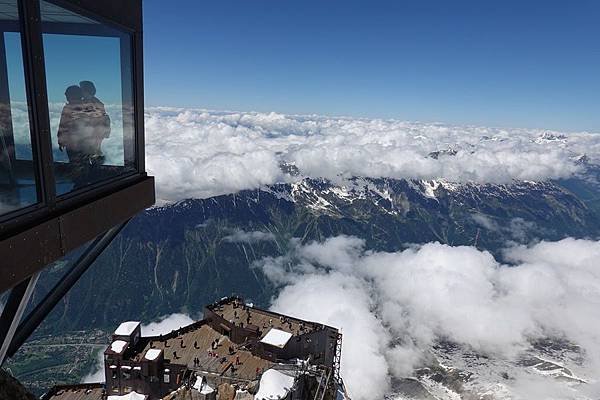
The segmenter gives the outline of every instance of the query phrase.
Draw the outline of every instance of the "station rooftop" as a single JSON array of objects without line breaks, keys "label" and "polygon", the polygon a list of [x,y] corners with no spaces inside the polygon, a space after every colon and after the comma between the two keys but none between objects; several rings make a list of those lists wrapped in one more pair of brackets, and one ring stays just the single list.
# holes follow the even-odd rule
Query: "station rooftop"
[{"label": "station rooftop", "polygon": [[260,338],[262,340],[269,334],[270,329],[274,329],[289,333],[295,336],[305,334],[324,327],[323,325],[314,322],[306,321],[274,312],[253,307],[245,304],[239,298],[233,297],[229,297],[206,307],[227,321],[245,324],[250,324],[259,328],[261,333]]},{"label": "station rooftop", "polygon": [[[139,343],[143,346],[130,352],[126,351],[124,355],[124,360],[128,359],[136,363],[140,362],[145,358],[150,360],[154,359],[162,352],[165,359],[169,360],[173,364],[184,365],[190,370],[209,375],[224,376],[234,380],[249,381],[256,379],[257,374],[271,367],[274,363],[254,355],[249,351],[238,345],[219,333],[206,323],[201,323],[191,329],[182,329],[163,336],[161,342],[160,337],[145,338]],[[200,363],[194,363],[194,359],[198,359]],[[212,343],[218,343],[213,348]]]},{"label": "station rooftop", "polygon": [[180,391],[184,386],[200,382],[218,392],[224,387],[223,391],[234,390],[248,391],[258,387],[268,391],[269,376],[282,371],[293,381],[293,373],[323,374],[330,370],[336,371],[339,365],[334,356],[340,345],[340,336],[337,329],[319,323],[302,320],[255,307],[238,297],[228,297],[205,307],[204,319],[197,321],[168,333],[152,336],[141,336],[141,326],[139,322],[124,322],[114,332],[113,341],[105,351],[104,364],[107,381],[93,388],[85,385],[68,386],[55,388],[44,400],[105,400],[102,396],[104,387],[109,400],[121,400],[124,395],[144,393],[152,398],[177,399],[182,395],[202,395],[201,391]]},{"label": "station rooftop", "polygon": [[[227,336],[215,329],[215,323],[205,319],[163,335],[140,338],[138,343],[123,350],[116,339],[109,348],[108,352],[123,353],[122,359],[136,365],[144,360],[154,360],[162,355],[170,364],[184,365],[190,370],[204,375],[225,377],[234,381],[253,381],[276,363],[251,352],[246,343],[236,343]],[[247,305],[239,297],[229,297],[205,307],[225,320],[238,326],[252,327],[259,333],[256,340],[282,349],[292,337],[303,335],[324,328],[324,325],[287,316]],[[116,331],[122,330],[124,323]]]}]

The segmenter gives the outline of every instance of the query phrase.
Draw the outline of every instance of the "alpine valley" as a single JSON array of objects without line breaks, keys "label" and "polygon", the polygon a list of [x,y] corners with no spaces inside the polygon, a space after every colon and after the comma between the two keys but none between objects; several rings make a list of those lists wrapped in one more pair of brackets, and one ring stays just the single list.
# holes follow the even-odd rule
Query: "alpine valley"
[{"label": "alpine valley", "polygon": [[[516,181],[509,184],[454,183],[443,180],[378,179],[357,177],[338,181],[302,177],[292,164],[282,164],[281,168],[294,177],[293,181],[205,199],[190,199],[148,209],[132,221],[50,315],[28,345],[39,347],[44,340],[56,343],[56,338],[68,337],[75,331],[94,331],[93,343],[103,343],[101,331],[109,333],[123,320],[151,321],[171,313],[183,313],[199,319],[203,305],[230,294],[239,294],[258,305],[268,307],[278,290],[254,263],[266,257],[286,255],[292,240],[308,243],[340,235],[364,239],[367,248],[377,251],[399,251],[410,245],[431,242],[472,246],[489,251],[500,261],[504,255],[501,250],[509,243],[530,243],[541,240],[558,240],[567,237],[596,239],[600,234],[600,168],[589,164],[582,157],[583,172],[569,179],[538,182]],[[557,339],[532,342],[530,350],[520,355],[517,361],[494,359],[442,339],[429,350],[430,360],[411,376],[393,380],[389,399],[497,399],[510,398],[501,382],[530,373],[542,379],[559,380],[566,385],[585,385],[586,379],[577,373],[583,355],[575,344]],[[53,368],[64,368],[72,354],[68,351],[50,356],[65,362],[33,375],[27,344],[9,364],[14,374],[39,394],[58,380],[49,378]],[[35,295],[38,300],[69,267],[66,260],[53,265],[41,280]],[[78,382],[88,370],[71,368],[70,374],[61,375],[65,381]],[[98,352],[88,351],[78,358],[86,367]]]}]

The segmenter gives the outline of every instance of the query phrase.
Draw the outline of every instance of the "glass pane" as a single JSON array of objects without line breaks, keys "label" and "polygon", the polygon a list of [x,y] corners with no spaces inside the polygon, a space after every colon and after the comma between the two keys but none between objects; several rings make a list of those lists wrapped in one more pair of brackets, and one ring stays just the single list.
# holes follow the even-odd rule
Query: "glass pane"
[{"label": "glass pane", "polygon": [[29,120],[28,106],[26,93],[17,2],[13,1],[3,1],[0,5],[0,153],[0,215],[38,202],[36,183],[35,165],[33,159],[32,143]]},{"label": "glass pane", "polygon": [[131,70],[131,39],[129,35],[50,3],[41,1],[41,10],[45,61],[57,195],[64,194],[134,170],[135,150]]}]

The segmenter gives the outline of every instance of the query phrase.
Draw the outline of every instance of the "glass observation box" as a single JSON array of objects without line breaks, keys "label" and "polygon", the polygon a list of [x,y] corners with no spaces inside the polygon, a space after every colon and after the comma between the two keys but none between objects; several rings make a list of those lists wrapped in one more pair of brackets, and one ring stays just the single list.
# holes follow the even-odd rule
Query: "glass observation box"
[{"label": "glass observation box", "polygon": [[142,35],[141,0],[0,0],[0,260],[0,293],[67,252],[129,218],[154,203],[154,180],[144,172]]}]

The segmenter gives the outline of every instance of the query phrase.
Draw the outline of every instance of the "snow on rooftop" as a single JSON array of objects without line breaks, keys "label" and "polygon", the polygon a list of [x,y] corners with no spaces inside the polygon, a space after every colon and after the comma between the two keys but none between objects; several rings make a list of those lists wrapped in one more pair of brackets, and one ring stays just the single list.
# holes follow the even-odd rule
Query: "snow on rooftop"
[{"label": "snow on rooftop", "polygon": [[265,336],[261,340],[261,342],[281,348],[283,348],[287,343],[292,336],[292,334],[275,328],[271,328]]},{"label": "snow on rooftop", "polygon": [[204,384],[201,389],[200,392],[201,394],[206,395],[214,392],[214,389],[210,386],[208,384]]},{"label": "snow on rooftop", "polygon": [[112,342],[110,349],[114,352],[116,353],[120,353],[126,348],[128,344],[126,341],[120,340],[114,340],[116,341]]},{"label": "snow on rooftop", "polygon": [[131,335],[136,328],[140,325],[140,322],[136,321],[128,321],[120,324],[118,328],[115,330],[114,335],[121,336],[127,336]]},{"label": "snow on rooftop", "polygon": [[144,358],[148,360],[154,360],[158,358],[162,351],[163,350],[157,349],[149,349],[145,354]]},{"label": "snow on rooftop", "polygon": [[147,396],[138,393],[134,391],[129,393],[125,395],[118,396],[114,395],[109,395],[107,399],[108,400],[146,400]]},{"label": "snow on rooftop", "polygon": [[196,380],[196,381],[193,387],[195,389],[199,391],[200,393],[205,395],[214,392],[214,389],[200,377]]},{"label": "snow on rooftop", "polygon": [[269,369],[263,373],[259,385],[259,389],[255,396],[255,400],[272,400],[285,398],[292,387],[294,383],[294,377],[282,373],[273,369]]}]

